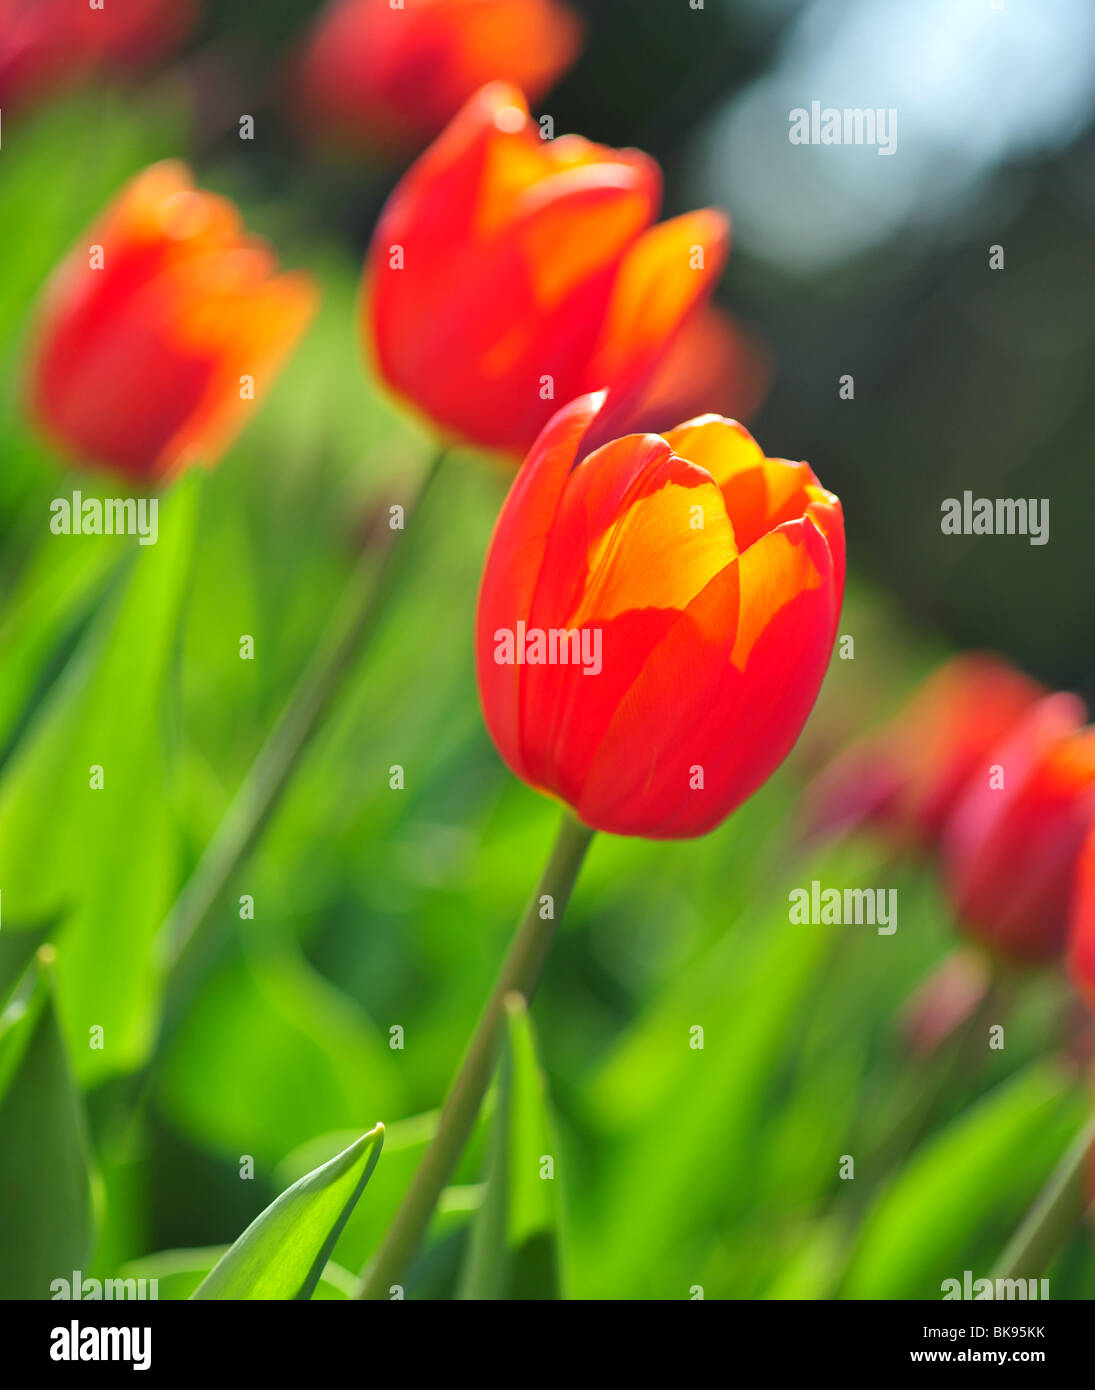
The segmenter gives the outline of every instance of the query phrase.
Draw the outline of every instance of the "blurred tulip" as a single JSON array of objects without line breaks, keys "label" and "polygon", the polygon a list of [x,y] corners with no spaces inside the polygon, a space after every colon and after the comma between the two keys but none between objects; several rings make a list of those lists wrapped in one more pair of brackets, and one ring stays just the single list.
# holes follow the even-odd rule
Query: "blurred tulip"
[{"label": "blurred tulip", "polygon": [[579,18],[558,0],[407,0],[405,8],[393,8],[389,0],[331,0],[321,13],[296,71],[296,87],[304,121],[313,131],[343,145],[369,149],[416,150],[426,145],[483,85],[499,78],[513,83],[535,101],[550,88],[578,55],[582,34]]},{"label": "blurred tulip", "polygon": [[196,0],[112,0],[101,8],[92,9],[87,0],[0,0],[0,106],[12,108],[84,79],[101,68],[117,70],[144,68],[166,57],[190,29],[199,9]]},{"label": "blurred tulip", "polygon": [[637,406],[629,425],[634,432],[660,432],[678,421],[704,413],[714,413],[746,422],[760,405],[767,391],[770,371],[768,357],[758,339],[740,327],[729,315],[714,304],[704,304],[687,322],[670,345]]},{"label": "blurred tulip", "polygon": [[953,806],[971,777],[982,772],[987,780],[989,756],[1046,690],[995,655],[971,653],[955,657],[936,670],[917,690],[902,710],[881,730],[855,742],[823,769],[804,797],[804,815],[807,837],[847,833],[867,823],[891,833],[898,839],[928,846],[935,843]]},{"label": "blurred tulip", "polygon": [[193,462],[213,464],[242,426],[251,406],[245,377],[264,390],[315,312],[316,294],[309,277],[299,273],[277,276],[274,253],[263,241],[245,235],[237,209],[227,199],[196,190],[184,165],[167,162],[149,167],[134,178],[52,277],[41,306],[29,383],[30,410],[44,431],[77,460],[105,465],[141,480],[166,478]]},{"label": "blurred tulip", "polygon": [[972,779],[945,827],[941,845],[945,878],[957,921],[974,936],[1004,954],[1021,961],[1047,961],[1064,950],[1076,867],[1083,839],[1095,819],[1095,730],[1081,728],[1087,713],[1082,702],[1071,695],[1055,694],[1038,701],[990,758],[994,771]]},{"label": "blurred tulip", "polygon": [[611,389],[600,442],[625,429],[678,332],[708,296],[725,260],[728,222],[714,210],[696,212],[651,227],[660,201],[660,173],[654,161],[638,151],[615,152],[571,135],[543,142],[518,90],[498,82],[482,90],[406,175],[389,200],[376,229],[369,257],[365,328],[382,376],[394,391],[414,404],[447,435],[515,455],[524,455],[559,403],[594,389]]},{"label": "blurred tulip", "polygon": [[582,457],[605,398],[599,394],[578,399],[555,415],[519,472],[497,522],[484,572],[477,616],[477,663],[480,694],[488,728],[506,763],[525,781],[568,802],[585,825],[617,833],[663,838],[698,836],[714,827],[763,783],[791,749],[813,705],[830,657],[843,592],[844,538],[840,501],[822,488],[807,464],[768,459],[743,426],[717,416],[701,417],[664,435],[628,435]]},{"label": "blurred tulip", "polygon": [[1079,857],[1072,906],[1069,951],[1069,964],[1072,977],[1088,1005],[1095,1011],[1095,826],[1086,839]]}]

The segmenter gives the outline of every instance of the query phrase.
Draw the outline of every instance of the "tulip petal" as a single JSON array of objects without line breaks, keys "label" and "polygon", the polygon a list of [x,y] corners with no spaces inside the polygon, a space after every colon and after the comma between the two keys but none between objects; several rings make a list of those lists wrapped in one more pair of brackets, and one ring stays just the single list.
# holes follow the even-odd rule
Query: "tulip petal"
[{"label": "tulip petal", "polygon": [[[630,248],[620,265],[598,343],[587,368],[589,385],[611,382],[615,388],[612,415],[601,420],[600,428],[609,432],[619,428],[640,403],[643,394],[674,341],[694,311],[708,297],[725,264],[729,248],[729,220],[719,211],[705,208],[650,227]],[[702,252],[702,265],[696,252]]]},{"label": "tulip petal", "polygon": [[[698,596],[655,650],[625,697],[592,763],[577,810],[592,823],[623,833],[661,838],[704,834],[756,790],[790,751],[814,703],[831,653],[839,611],[843,566],[827,535],[807,517],[784,523],[755,544]],[[658,739],[644,738],[642,730],[657,727]],[[662,808],[652,822],[651,807]]]},{"label": "tulip petal", "polygon": [[480,587],[476,620],[479,687],[485,721],[505,761],[518,775],[527,778],[519,735],[520,725],[519,692],[522,667],[501,665],[495,661],[496,633],[501,630],[515,631],[517,622],[528,615],[543,562],[543,555],[561,494],[590,427],[604,403],[604,392],[576,399],[554,415],[540,435],[513,484],[496,522]]},{"label": "tulip petal", "polygon": [[[589,630],[589,642],[599,642],[600,664],[595,674],[573,664],[526,667],[520,686],[522,740],[525,747],[524,762],[531,779],[568,799],[575,798],[600,738],[651,649],[678,619],[681,609],[736,557],[734,542],[718,489],[706,473],[672,454],[664,440],[656,436],[631,436],[606,446],[585,458],[569,477],[548,540],[539,579],[529,611],[529,627],[538,630]],[[658,555],[658,565],[635,565],[635,555]],[[705,519],[702,528],[694,525],[698,514]]]}]

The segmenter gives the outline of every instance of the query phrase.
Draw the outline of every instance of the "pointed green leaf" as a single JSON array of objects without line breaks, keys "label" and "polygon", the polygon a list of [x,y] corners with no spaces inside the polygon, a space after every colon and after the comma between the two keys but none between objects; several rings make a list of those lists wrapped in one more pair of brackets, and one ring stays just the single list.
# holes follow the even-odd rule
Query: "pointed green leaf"
[{"label": "pointed green leaf", "polygon": [[55,1009],[51,975],[52,949],[40,950],[35,978],[0,1017],[0,1298],[49,1299],[51,1281],[85,1267],[92,1246],[94,1221],[93,1176],[81,1100],[75,1087]]},{"label": "pointed green leaf", "polygon": [[[226,1245],[198,1248],[167,1250],[144,1256],[123,1266],[116,1277],[123,1281],[145,1280],[145,1292],[148,1298],[163,1300],[187,1300],[194,1296],[197,1289],[227,1252]],[[329,1260],[312,1295],[313,1301],[339,1301],[351,1298],[357,1282],[356,1275]],[[131,1300],[140,1296],[140,1284],[128,1287],[123,1295]]]},{"label": "pointed green leaf", "polygon": [[[475,1220],[459,1293],[465,1299],[552,1299],[562,1297],[559,1252],[559,1208],[554,1170],[555,1149],[542,1074],[538,1065],[535,1043],[525,1000],[513,994],[506,1003],[507,1018],[486,1195]],[[553,1170],[544,1172],[549,1159]]]},{"label": "pointed green leaf", "polygon": [[310,1299],[349,1215],[365,1187],[379,1157],[383,1141],[383,1125],[378,1125],[334,1158],[290,1187],[256,1218],[220,1260],[191,1296],[195,1299]]}]

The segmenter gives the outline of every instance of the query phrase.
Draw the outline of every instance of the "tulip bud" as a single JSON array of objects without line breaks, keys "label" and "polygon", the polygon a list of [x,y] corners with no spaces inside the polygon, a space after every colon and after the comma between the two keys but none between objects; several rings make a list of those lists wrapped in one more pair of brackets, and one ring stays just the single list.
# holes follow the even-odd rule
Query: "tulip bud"
[{"label": "tulip bud", "polygon": [[612,151],[571,135],[543,142],[518,89],[496,82],[477,94],[396,187],[380,218],[370,247],[364,317],[366,342],[387,385],[431,419],[443,434],[516,456],[523,456],[560,403],[602,387],[611,390],[599,442],[626,428],[671,345],[694,311],[708,298],[725,260],[729,226],[722,214],[708,209],[652,226],[660,200],[660,172],[655,162],[638,151]]},{"label": "tulip bud", "polygon": [[477,665],[480,695],[488,728],[503,758],[520,778],[568,803],[586,825],[612,832],[660,838],[696,836],[712,829],[759,787],[789,752],[814,702],[832,650],[843,590],[844,538],[841,505],[805,464],[767,458],[743,426],[718,416],[700,417],[664,435],[628,435],[587,454],[587,439],[606,403],[600,393],[572,402],[547,425],[517,476],[497,522],[484,572],[477,616]]},{"label": "tulip bud", "polygon": [[310,278],[301,274],[275,275],[276,259],[267,244],[244,234],[236,208],[226,199],[195,190],[183,165],[166,161],[139,173],[52,277],[39,313],[28,391],[31,412],[44,431],[75,459],[111,467],[135,479],[165,479],[193,462],[214,463],[253,410],[254,386],[266,387],[313,315],[316,297]]},{"label": "tulip bud", "polygon": [[1065,948],[1076,867],[1083,840],[1095,817],[1095,730],[1081,728],[1086,712],[1082,702],[1071,695],[1055,694],[1038,701],[991,757],[992,767],[984,776],[972,779],[944,831],[941,847],[945,879],[957,920],[965,929],[1006,956],[1031,963],[1051,959]]},{"label": "tulip bud", "polygon": [[902,710],[885,727],[855,742],[823,769],[806,793],[804,817],[806,838],[849,832],[867,823],[899,840],[925,847],[935,844],[951,810],[971,778],[988,779],[990,754],[1046,690],[997,656],[968,652],[945,663],[920,686]]}]

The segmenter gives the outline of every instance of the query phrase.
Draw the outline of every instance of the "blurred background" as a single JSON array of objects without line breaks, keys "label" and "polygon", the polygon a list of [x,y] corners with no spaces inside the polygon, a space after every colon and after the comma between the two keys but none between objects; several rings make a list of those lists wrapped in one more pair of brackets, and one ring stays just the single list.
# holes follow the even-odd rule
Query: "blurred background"
[{"label": "blurred background", "polygon": [[[411,580],[233,894],[254,896],[253,922],[230,901],[184,1000],[175,1000],[138,1124],[127,1119],[164,999],[150,944],[327,624],[380,506],[411,489],[430,442],[371,381],[358,340],[357,287],[368,234],[407,158],[329,152],[300,129],[287,73],[319,5],[303,0],[209,4],[177,53],[137,79],[94,78],[4,113],[0,173],[0,877],[5,923],[56,943],[58,1004],[95,1159],[94,1272],[157,1271],[163,1296],[182,1294],[276,1193],[379,1119],[391,1126],[382,1159],[333,1256],[342,1272],[359,1270],[394,1211],[555,829],[559,811],[506,774],[478,715],[470,635],[480,564],[509,477],[468,452],[447,468],[423,516]],[[1050,975],[1020,991],[1004,1051],[967,1059],[942,1080],[904,1044],[897,1021],[912,991],[954,948],[954,928],[929,869],[867,837],[807,857],[791,833],[802,784],[827,755],[892,711],[926,671],[956,647],[993,647],[1045,682],[1095,696],[1090,536],[1095,477],[1083,410],[1095,364],[1095,7],[1079,0],[711,0],[704,4],[571,0],[587,25],[583,50],[568,74],[532,108],[566,131],[651,151],[665,169],[667,214],[712,202],[730,211],[735,240],[718,298],[768,355],[771,389],[748,423],[770,454],[807,459],[845,504],[851,579],[840,631],[854,637],[854,660],[835,659],[818,708],[787,767],[720,831],[694,844],[596,841],[532,1011],[556,1135],[564,1290],[583,1297],[915,1297],[939,1297],[940,1280],[989,1268],[1090,1103],[1059,1055],[1070,1039],[1065,986]],[[185,480],[163,500],[158,546],[49,537],[49,499],[113,486],[56,460],[24,422],[19,389],[31,310],[50,271],[126,177],[168,155],[191,160],[201,185],[229,194],[290,267],[307,267],[322,283],[321,314],[260,412],[216,471]],[[787,891],[814,878],[899,889],[897,934],[790,925]],[[481,1191],[481,1134],[448,1195],[408,1295],[452,1293]],[[1051,499],[1049,545],[1014,537],[942,537],[939,504],[964,492]],[[897,108],[898,151],[789,144],[789,111],[821,105]],[[1081,1230],[1054,1270],[1054,1297],[1095,1297],[1091,1231]],[[87,797],[89,763],[130,768],[125,797]],[[107,1046],[88,1048],[86,1016],[105,1027]],[[255,637],[256,661],[239,660],[240,635]],[[239,139],[240,114],[255,115],[255,140]],[[391,765],[405,767],[405,790],[389,789]]]}]

